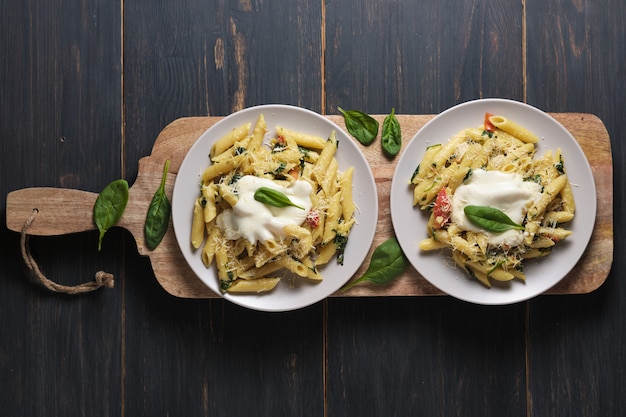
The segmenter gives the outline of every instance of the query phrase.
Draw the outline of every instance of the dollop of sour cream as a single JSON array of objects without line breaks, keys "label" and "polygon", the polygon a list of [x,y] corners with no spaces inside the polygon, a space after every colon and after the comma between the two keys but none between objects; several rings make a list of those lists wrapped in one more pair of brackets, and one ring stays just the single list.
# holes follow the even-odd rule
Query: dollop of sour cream
[{"label": "dollop of sour cream", "polygon": [[[304,180],[297,180],[287,188],[269,179],[247,175],[240,178],[234,185],[234,189],[238,197],[238,201],[233,208],[223,211],[216,219],[217,224],[224,232],[226,239],[233,240],[243,237],[253,244],[259,241],[267,241],[284,235],[284,227],[288,225],[300,225],[305,221],[312,207],[311,197],[312,187],[310,183]],[[267,187],[285,194],[293,203],[305,209],[291,206],[285,207],[275,207],[264,204],[254,199],[254,192],[261,187]]]},{"label": "dollop of sour cream", "polygon": [[482,232],[487,236],[487,240],[490,244],[516,246],[522,243],[524,238],[523,231],[517,230],[511,230],[501,233],[492,233],[472,224],[465,215],[464,207],[468,205],[487,206],[495,208],[505,213],[517,224],[521,224],[526,214],[528,203],[539,197],[541,192],[541,186],[535,182],[525,181],[518,173],[507,173],[495,170],[491,171],[480,169],[473,171],[471,176],[461,185],[457,188],[452,198],[452,220],[464,230]]}]

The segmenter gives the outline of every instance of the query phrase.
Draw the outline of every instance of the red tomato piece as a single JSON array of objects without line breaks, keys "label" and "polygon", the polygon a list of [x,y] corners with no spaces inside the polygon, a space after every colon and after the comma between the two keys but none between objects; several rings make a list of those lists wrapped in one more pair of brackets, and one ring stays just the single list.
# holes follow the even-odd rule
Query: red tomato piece
[{"label": "red tomato piece", "polygon": [[434,218],[433,226],[438,229],[443,227],[449,220],[451,215],[452,209],[452,205],[450,200],[446,192],[445,188],[442,188],[437,195],[434,206],[433,210]]},{"label": "red tomato piece", "polygon": [[291,169],[288,174],[296,180],[298,180],[300,175],[300,171],[299,167],[295,167]]},{"label": "red tomato piece", "polygon": [[495,132],[496,128],[490,121],[489,118],[493,116],[493,114],[489,113],[485,113],[484,124],[484,129],[488,132]]},{"label": "red tomato piece", "polygon": [[305,220],[306,223],[312,228],[316,228],[319,226],[320,222],[320,217],[319,212],[315,209],[311,209]]}]

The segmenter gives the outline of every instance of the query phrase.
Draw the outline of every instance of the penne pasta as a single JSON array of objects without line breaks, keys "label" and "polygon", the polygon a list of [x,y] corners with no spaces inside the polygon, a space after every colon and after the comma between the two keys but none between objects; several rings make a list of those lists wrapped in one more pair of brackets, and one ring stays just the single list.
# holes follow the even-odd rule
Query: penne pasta
[{"label": "penne pasta", "polygon": [[534,143],[538,142],[538,137],[532,133],[527,129],[515,123],[509,119],[502,116],[497,115],[489,117],[489,120],[495,127],[527,143]]},{"label": "penne pasta", "polygon": [[324,146],[317,161],[316,161],[311,177],[313,179],[317,182],[321,182],[326,174],[326,172],[334,156],[337,149],[337,142],[334,130],[324,145]]},{"label": "penne pasta", "polygon": [[[501,115],[486,115],[484,127],[462,129],[443,145],[428,146],[410,181],[413,194],[413,204],[428,212],[427,231],[428,238],[421,240],[418,245],[421,252],[450,249],[454,263],[487,288],[492,287],[492,281],[507,282],[513,280],[525,281],[522,265],[526,260],[549,255],[558,242],[571,236],[572,232],[561,225],[573,221],[575,214],[575,203],[564,165],[561,150],[549,151],[535,159],[537,137],[528,129]],[[465,211],[470,204],[474,206],[471,221]],[[464,186],[481,184],[485,188],[469,189]],[[506,223],[497,213],[504,214],[512,223]],[[484,176],[491,179],[483,183],[478,180]],[[478,205],[469,201],[486,201]],[[509,210],[515,220],[508,218]]]},{"label": "penne pasta", "polygon": [[245,123],[230,131],[230,132],[218,140],[214,143],[211,149],[210,155],[211,159],[223,153],[228,149],[232,147],[236,142],[242,140],[248,135],[251,123]]},{"label": "penne pasta", "polygon": [[290,139],[294,140],[297,145],[305,148],[314,149],[323,149],[326,141],[321,137],[314,135],[306,134],[287,129],[281,126],[277,126],[276,129],[277,135],[285,137],[286,139]]},{"label": "penne pasta", "polygon": [[204,240],[204,230],[205,226],[203,209],[201,203],[201,198],[197,198],[194,204],[192,224],[191,235],[191,244],[195,249],[199,248]]},{"label": "penne pasta", "polygon": [[342,211],[342,215],[344,219],[352,219],[355,208],[353,199],[352,190],[354,168],[350,166],[343,174],[340,179],[341,201]]},{"label": "penne pasta", "polygon": [[231,284],[229,288],[229,292],[234,293],[258,293],[272,291],[280,281],[280,277],[271,277],[273,278],[264,277],[262,278],[258,278],[254,280],[248,280],[240,279],[236,280]]},{"label": "penne pasta", "polygon": [[216,268],[220,289],[234,294],[271,292],[286,274],[316,282],[324,279],[318,268],[336,257],[338,264],[342,262],[346,242],[355,222],[352,190],[353,168],[349,167],[342,173],[336,158],[337,142],[335,131],[331,131],[327,139],[277,126],[275,137],[267,138],[267,128],[264,116],[260,114],[252,127],[252,122],[240,125],[216,141],[210,151],[209,164],[201,174],[200,191],[194,203],[191,244],[199,251],[204,266]]},{"label": "penne pasta", "polygon": [[341,193],[337,192],[331,199],[329,208],[328,208],[324,226],[324,232],[323,236],[322,245],[323,246],[327,244],[334,239],[337,234],[337,229],[339,222],[339,217],[341,212],[340,201],[341,197]]}]

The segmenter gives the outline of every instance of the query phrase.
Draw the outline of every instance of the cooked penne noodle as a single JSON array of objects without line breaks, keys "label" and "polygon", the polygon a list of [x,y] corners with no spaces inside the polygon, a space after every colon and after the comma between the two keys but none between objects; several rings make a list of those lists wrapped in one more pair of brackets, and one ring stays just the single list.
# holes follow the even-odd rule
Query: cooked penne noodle
[{"label": "cooked penne noodle", "polygon": [[561,203],[563,210],[571,215],[571,219],[561,222],[571,221],[573,217],[576,207],[571,186],[571,185],[568,181],[561,190]]},{"label": "cooked penne noodle", "polygon": [[332,160],[333,159],[337,149],[337,142],[335,132],[333,131],[328,139],[325,143],[324,147],[321,152],[319,157],[314,166],[311,178],[318,182],[318,183],[322,181]]},{"label": "cooked penne noodle", "polygon": [[291,257],[280,257],[276,262],[288,270],[302,277],[308,277],[308,271],[306,266],[302,264],[303,263]]},{"label": "cooked penne noodle", "polygon": [[277,135],[285,137],[287,139],[292,139],[300,146],[311,149],[323,149],[325,145],[325,141],[322,137],[315,135],[306,134],[287,129],[281,126],[277,126],[276,129]]},{"label": "cooked penne noodle", "polygon": [[432,238],[422,240],[419,244],[419,248],[424,251],[429,251],[436,250],[448,247],[448,243],[435,240]]},{"label": "cooked penne noodle", "polygon": [[337,251],[338,247],[334,241],[329,241],[320,251],[316,260],[316,265],[320,266],[328,263],[335,255]]},{"label": "cooked penne noodle", "polygon": [[341,193],[337,192],[331,199],[329,208],[327,210],[327,215],[325,221],[323,238],[322,242],[322,246],[327,244],[334,239],[337,234],[337,229],[339,221],[339,217],[341,212],[340,202],[341,198]]},{"label": "cooked penne noodle", "polygon": [[245,155],[238,155],[231,158],[209,166],[204,172],[201,179],[203,184],[206,184],[218,177],[234,170],[244,161]]},{"label": "cooked penne noodle", "polygon": [[274,274],[283,268],[279,263],[273,262],[269,262],[260,267],[254,266],[243,272],[240,276],[240,278],[245,279],[256,279],[268,276]]},{"label": "cooked penne noodle", "polygon": [[544,223],[549,225],[552,224],[558,224],[570,222],[574,217],[574,213],[569,211],[551,211],[545,213],[543,220]]},{"label": "cooked penne noodle", "polygon": [[411,184],[417,184],[423,179],[430,175],[434,159],[436,154],[441,150],[442,146],[441,144],[436,144],[428,147],[422,160],[416,169],[410,181]]},{"label": "cooked penne noodle", "polygon": [[203,185],[201,189],[201,197],[204,207],[203,206],[204,222],[208,223],[215,219],[217,215],[216,197],[217,193],[217,188],[215,184],[211,182],[209,185]]},{"label": "cooked penne noodle", "polygon": [[232,207],[233,207],[237,204],[238,200],[238,196],[230,186],[226,185],[222,185],[217,187],[217,192],[220,197]]},{"label": "cooked penne noodle", "polygon": [[221,154],[233,146],[235,142],[243,140],[248,134],[252,123],[245,123],[230,131],[230,132],[215,142],[212,147],[210,153],[211,158]]},{"label": "cooked penne noodle", "polygon": [[229,292],[234,293],[258,293],[272,291],[280,281],[280,277],[264,277],[262,278],[258,278],[254,280],[248,280],[240,279],[236,280],[232,283],[228,289]]},{"label": "cooked penne noodle", "polygon": [[344,219],[351,219],[353,215],[355,209],[352,192],[353,178],[354,168],[350,166],[343,174],[340,179],[341,201],[342,211],[342,215]]},{"label": "cooked penne noodle", "polygon": [[502,116],[496,115],[489,118],[489,121],[496,127],[507,133],[508,133],[525,142],[530,143],[534,143],[538,142],[538,137],[532,133],[527,129],[515,123],[509,119]]},{"label": "cooked penne noodle", "polygon": [[560,192],[567,182],[567,175],[562,175],[551,182],[546,186],[541,194],[541,198],[532,205],[531,206],[528,211],[528,217],[531,219],[536,219],[543,214],[545,210],[548,205]]},{"label": "cooked penne noodle", "polygon": [[533,248],[542,249],[548,248],[554,246],[555,242],[551,239],[545,236],[539,236],[534,240],[530,243],[529,247]]},{"label": "cooked penne noodle", "polygon": [[206,239],[205,244],[202,250],[201,258],[204,265],[207,267],[212,264],[214,259],[217,246],[222,239],[222,235],[220,229],[216,227],[210,227],[209,232]]},{"label": "cooked penne noodle", "polygon": [[326,174],[321,178],[320,185],[324,191],[326,195],[334,195],[337,190],[337,175],[338,165],[337,160],[333,158],[327,169]]},{"label": "cooked penne noodle", "polygon": [[267,128],[263,114],[260,114],[257,120],[254,128],[252,137],[250,140],[248,147],[249,151],[253,153],[260,149],[262,145],[263,139],[267,130]]},{"label": "cooked penne noodle", "polygon": [[191,235],[191,244],[195,249],[199,248],[203,241],[205,236],[204,231],[205,226],[203,209],[201,203],[201,199],[200,197],[195,200],[194,204],[192,224]]}]

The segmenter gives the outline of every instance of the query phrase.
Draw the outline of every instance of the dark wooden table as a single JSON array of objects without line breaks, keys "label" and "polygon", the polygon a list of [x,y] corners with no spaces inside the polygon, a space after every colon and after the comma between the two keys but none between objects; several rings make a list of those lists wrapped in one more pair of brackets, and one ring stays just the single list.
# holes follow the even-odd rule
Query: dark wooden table
[{"label": "dark wooden table", "polygon": [[611,273],[602,287],[587,295],[546,295],[510,306],[478,306],[447,297],[335,297],[294,312],[271,314],[247,310],[220,299],[184,299],[171,296],[156,281],[148,259],[138,254],[133,238],[123,229],[112,229],[102,252],[96,251],[97,232],[29,239],[31,251],[45,275],[69,286],[89,280],[98,269],[115,274],[115,287],[75,296],[51,293],[31,281],[21,258],[19,234],[0,227],[0,408],[2,416],[379,416],[622,416],[626,411],[626,265],[622,235],[625,208],[623,154],[626,51],[626,4],[621,0],[580,1],[500,0],[406,2],[402,1],[176,1],[2,1],[1,26],[0,127],[1,143],[0,208],[6,216],[6,194],[21,188],[50,186],[99,192],[108,182],[121,177],[132,183],[138,173],[138,159],[149,154],[157,135],[168,123],[185,116],[222,116],[251,105],[274,103],[294,104],[326,114],[337,114],[337,106],[374,113],[433,114],[472,98],[499,97],[525,101],[546,111],[591,113],[603,119],[611,139],[614,169],[615,255]]}]

